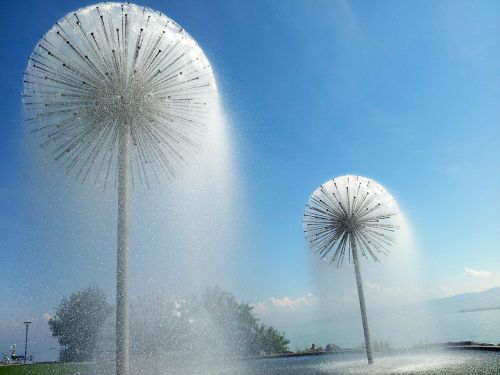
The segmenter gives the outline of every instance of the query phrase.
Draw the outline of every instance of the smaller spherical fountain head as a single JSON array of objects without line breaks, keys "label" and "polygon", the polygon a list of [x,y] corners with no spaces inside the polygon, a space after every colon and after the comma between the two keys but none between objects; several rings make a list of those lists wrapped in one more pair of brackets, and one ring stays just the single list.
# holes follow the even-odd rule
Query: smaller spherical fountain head
[{"label": "smaller spherical fountain head", "polygon": [[329,259],[331,264],[341,267],[347,251],[350,262],[353,245],[360,250],[362,255],[366,257],[370,256],[375,262],[379,260],[379,254],[387,254],[389,246],[395,241],[393,235],[398,227],[394,222],[395,216],[398,212],[398,207],[393,197],[377,182],[361,176],[346,175],[331,180],[323,184],[313,192],[306,206],[303,222],[304,232],[311,248],[324,259]]},{"label": "smaller spherical fountain head", "polygon": [[134,179],[147,184],[160,175],[174,176],[178,164],[186,163],[191,153],[199,147],[217,97],[217,91],[212,69],[201,48],[185,30],[168,17],[151,9],[127,3],[102,3],[82,8],[63,17],[42,37],[31,54],[24,78],[23,100],[27,124],[31,132],[41,136],[40,146],[68,173],[74,172],[77,179],[82,181],[94,173],[96,180],[116,181],[120,135],[125,134],[131,141],[130,164]]}]

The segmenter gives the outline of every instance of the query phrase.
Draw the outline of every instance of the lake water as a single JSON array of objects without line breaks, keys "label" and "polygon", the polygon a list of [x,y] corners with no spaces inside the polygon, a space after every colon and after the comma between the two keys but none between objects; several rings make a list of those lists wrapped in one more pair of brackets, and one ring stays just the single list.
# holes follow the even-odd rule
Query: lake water
[{"label": "lake water", "polygon": [[[457,308],[414,309],[408,308],[379,310],[373,309],[369,311],[370,331],[373,340],[389,342],[395,348],[408,348],[420,343],[433,343],[453,341],[468,341],[485,342],[495,344],[500,343],[500,310],[479,311],[464,313],[459,313]],[[364,342],[361,320],[359,311],[354,311],[350,313],[341,314],[337,313],[332,318],[314,321],[305,324],[278,328],[285,331],[287,335],[292,341],[291,349],[302,349],[306,347],[310,347],[312,343],[323,346],[329,343],[334,343],[344,348],[357,347]]]},{"label": "lake water", "polygon": [[438,327],[435,334],[439,335],[436,341],[457,341],[468,340],[480,342],[487,342],[496,344],[500,342],[500,310],[489,310],[487,311],[479,311],[464,313],[453,312],[447,313],[437,314],[433,317],[435,326]]}]

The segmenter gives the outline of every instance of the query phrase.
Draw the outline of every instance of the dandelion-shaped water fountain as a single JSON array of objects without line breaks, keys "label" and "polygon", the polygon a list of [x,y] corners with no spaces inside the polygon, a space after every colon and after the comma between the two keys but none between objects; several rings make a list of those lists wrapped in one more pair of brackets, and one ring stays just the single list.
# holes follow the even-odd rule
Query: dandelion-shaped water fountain
[{"label": "dandelion-shaped water fountain", "polygon": [[305,235],[311,247],[324,259],[329,258],[331,264],[341,267],[347,252],[350,262],[351,256],[354,264],[360,306],[367,354],[368,363],[373,364],[372,351],[358,253],[358,248],[367,259],[369,255],[374,261],[378,261],[378,254],[388,254],[387,248],[393,243],[392,233],[398,228],[390,221],[398,212],[397,204],[392,196],[380,185],[374,181],[360,176],[347,175],[335,178],[325,183],[313,192],[306,206],[303,223]]},{"label": "dandelion-shaped water fountain", "polygon": [[23,101],[26,121],[30,132],[39,134],[41,148],[55,161],[66,174],[73,174],[76,179],[83,182],[91,178],[105,187],[114,184],[118,189],[116,352],[116,374],[123,375],[129,374],[128,291],[128,248],[129,192],[131,184],[135,181],[149,185],[152,180],[160,181],[160,176],[174,177],[176,168],[185,164],[190,154],[199,147],[217,95],[213,72],[202,50],[184,29],[161,13],[131,4],[103,3],[83,8],[68,14],[57,22],[42,38],[32,52],[24,77]]}]

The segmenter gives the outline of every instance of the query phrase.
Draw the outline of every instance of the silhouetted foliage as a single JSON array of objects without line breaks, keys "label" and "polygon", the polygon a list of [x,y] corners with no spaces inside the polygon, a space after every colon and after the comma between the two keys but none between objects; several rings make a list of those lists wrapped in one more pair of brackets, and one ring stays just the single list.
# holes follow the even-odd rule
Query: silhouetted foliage
[{"label": "silhouetted foliage", "polygon": [[289,351],[289,346],[290,340],[286,339],[285,332],[281,333],[271,326],[267,327],[265,325],[261,324],[258,329],[256,335],[256,344],[255,353],[261,354],[262,352],[266,354],[280,354]]},{"label": "silhouetted foliage", "polygon": [[335,344],[331,343],[330,343],[326,345],[325,350],[327,352],[334,352],[343,350],[341,348],[341,347]]},{"label": "silhouetted foliage", "polygon": [[48,323],[53,336],[57,339],[62,348],[59,357],[60,361],[65,362],[78,362],[92,360],[97,343],[98,336],[104,322],[111,312],[112,309],[106,300],[104,293],[95,287],[89,287],[76,293],[67,298],[63,298],[58,307],[55,315],[50,319]]},{"label": "silhouetted foliage", "polygon": [[196,330],[193,324],[194,318],[198,312],[197,302],[194,300],[168,298],[157,293],[152,293],[138,298],[132,301],[130,318],[131,334],[131,342],[132,352],[138,354],[150,353],[151,354],[157,354],[171,351],[188,350],[192,350],[192,344],[196,335]]},{"label": "silhouetted foliage", "polygon": [[238,302],[234,295],[217,287],[207,289],[202,297],[202,302],[203,306],[208,313],[217,330],[217,337],[214,337],[218,344],[223,343],[227,352],[232,354],[241,356],[282,353],[288,350],[289,339],[287,340],[284,333],[279,333],[276,329],[260,324],[258,319],[254,316],[253,307],[248,304]]}]

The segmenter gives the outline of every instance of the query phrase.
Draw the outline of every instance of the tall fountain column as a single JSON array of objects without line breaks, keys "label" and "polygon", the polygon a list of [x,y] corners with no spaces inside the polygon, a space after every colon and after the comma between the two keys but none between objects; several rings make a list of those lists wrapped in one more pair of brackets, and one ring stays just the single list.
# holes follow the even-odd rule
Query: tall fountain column
[{"label": "tall fountain column", "polygon": [[128,237],[129,215],[129,198],[130,176],[130,133],[128,125],[124,124],[120,129],[119,135],[118,174],[118,219],[117,242],[117,282],[116,305],[116,375],[129,375],[129,332],[128,309],[128,256],[129,244]]},{"label": "tall fountain column", "polygon": [[380,185],[374,181],[361,176],[347,175],[335,178],[323,184],[312,193],[306,206],[303,223],[305,235],[309,242],[310,247],[320,254],[322,258],[330,257],[330,263],[335,264],[340,268],[347,252],[351,252],[354,265],[365,341],[368,364],[373,364],[373,359],[360,265],[358,255],[358,247],[365,258],[369,256],[375,261],[379,261],[378,254],[387,254],[385,248],[391,245],[394,240],[392,236],[398,227],[390,219],[397,214],[398,209],[393,197]]},{"label": "tall fountain column", "polygon": [[362,320],[366,348],[367,354],[367,359],[369,364],[373,364],[373,360],[371,343],[369,331],[368,321],[365,302],[364,293],[361,274],[359,261],[356,244],[356,240],[352,234],[350,235],[351,243],[351,248],[353,259],[355,271],[357,287]]},{"label": "tall fountain column", "polygon": [[160,182],[161,175],[171,178],[176,176],[175,168],[182,168],[203,143],[207,126],[212,122],[212,112],[217,102],[217,88],[211,66],[203,51],[185,29],[162,13],[126,2],[120,3],[111,2],[87,6],[71,12],[57,22],[36,45],[30,57],[24,76],[23,103],[25,110],[25,120],[32,133],[37,135],[41,149],[65,170],[81,182],[92,179],[106,187],[118,176],[116,327],[116,375],[129,375],[128,268],[128,238],[130,189],[135,176],[148,187],[152,179]]}]

